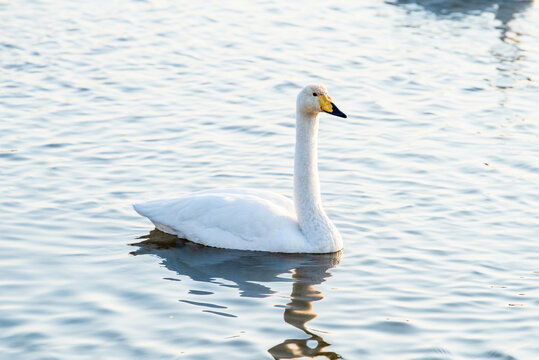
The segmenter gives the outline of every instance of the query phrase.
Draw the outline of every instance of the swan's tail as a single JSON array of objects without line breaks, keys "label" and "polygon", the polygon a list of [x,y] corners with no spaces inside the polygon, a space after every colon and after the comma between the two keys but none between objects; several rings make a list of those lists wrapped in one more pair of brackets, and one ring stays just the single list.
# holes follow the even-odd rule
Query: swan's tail
[{"label": "swan's tail", "polygon": [[167,225],[161,223],[153,219],[153,213],[152,209],[154,208],[151,202],[144,203],[139,203],[133,204],[133,207],[136,212],[142,216],[146,217],[154,224],[157,229],[161,231],[169,234],[176,235],[181,238],[183,238],[182,233]]}]

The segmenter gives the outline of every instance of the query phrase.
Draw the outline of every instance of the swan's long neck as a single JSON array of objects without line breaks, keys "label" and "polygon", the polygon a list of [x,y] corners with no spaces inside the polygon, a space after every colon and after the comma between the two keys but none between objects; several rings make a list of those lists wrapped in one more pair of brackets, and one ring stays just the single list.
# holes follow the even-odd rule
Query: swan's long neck
[{"label": "swan's long neck", "polygon": [[294,179],[294,198],[298,214],[298,218],[301,227],[306,215],[310,215],[311,212],[323,212],[321,204],[319,178],[318,173],[317,154],[318,132],[318,114],[306,114],[298,111],[296,121],[296,143],[295,156]]},{"label": "swan's long neck", "polygon": [[318,127],[319,122],[318,118],[318,114],[311,114],[302,112],[298,109],[296,116],[296,141],[294,175],[294,199],[299,225],[306,238],[316,246],[328,246],[328,252],[335,251],[335,247],[342,247],[340,235],[335,227],[328,218],[322,207],[321,201],[317,159]]}]

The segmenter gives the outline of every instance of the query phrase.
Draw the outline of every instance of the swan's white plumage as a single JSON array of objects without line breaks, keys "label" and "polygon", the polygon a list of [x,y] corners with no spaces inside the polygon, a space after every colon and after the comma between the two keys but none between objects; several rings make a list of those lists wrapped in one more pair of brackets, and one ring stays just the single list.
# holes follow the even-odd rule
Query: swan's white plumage
[{"label": "swan's white plumage", "polygon": [[234,249],[254,250],[276,252],[317,252],[313,249],[306,251],[310,245],[299,229],[293,203],[290,199],[272,192],[241,188],[239,189],[224,189],[204,191],[173,199],[156,200],[134,205],[135,210],[140,214],[147,217],[161,230],[204,245]]},{"label": "swan's white plumage", "polygon": [[317,138],[319,113],[324,111],[337,116],[346,117],[331,101],[326,89],[320,85],[309,85],[298,94],[296,110],[296,148],[294,172],[294,202],[283,196],[269,191],[246,189],[224,189],[204,191],[172,199],[155,200],[134,205],[135,210],[152,221],[159,230],[208,246],[233,249],[293,253],[327,253],[342,250],[342,240],[339,233],[322,208],[320,195],[317,162]]}]

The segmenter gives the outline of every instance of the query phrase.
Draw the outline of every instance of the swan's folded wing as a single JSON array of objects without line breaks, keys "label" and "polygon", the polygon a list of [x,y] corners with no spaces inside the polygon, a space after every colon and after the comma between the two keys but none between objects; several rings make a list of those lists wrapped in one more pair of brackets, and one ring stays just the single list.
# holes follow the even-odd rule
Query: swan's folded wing
[{"label": "swan's folded wing", "polygon": [[176,234],[194,242],[210,246],[234,249],[255,250],[287,252],[297,252],[301,246],[305,246],[304,238],[298,226],[292,202],[283,196],[270,192],[245,189],[226,189],[201,192],[173,199],[156,200],[134,205],[135,210],[140,214],[149,218],[156,226],[161,225],[162,230]]}]

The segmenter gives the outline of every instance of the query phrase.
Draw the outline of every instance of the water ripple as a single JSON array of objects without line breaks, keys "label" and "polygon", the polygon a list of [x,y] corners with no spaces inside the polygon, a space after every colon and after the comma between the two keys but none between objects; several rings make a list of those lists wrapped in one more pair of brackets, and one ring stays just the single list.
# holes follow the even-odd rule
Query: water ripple
[{"label": "water ripple", "polygon": [[[321,4],[271,1],[255,4],[127,1],[75,3],[24,1],[1,3],[0,62],[0,204],[2,237],[0,241],[0,354],[13,359],[73,358],[221,359],[224,353],[235,359],[272,358],[532,359],[539,351],[533,335],[539,332],[538,237],[539,179],[537,105],[539,58],[539,8],[534,1],[389,0],[384,2]],[[283,256],[202,248],[152,231],[152,226],[133,212],[130,205],[134,199],[169,196],[216,187],[242,186],[268,188],[291,197],[294,139],[294,106],[298,88],[314,81],[325,83],[340,108],[350,116],[346,121],[323,116],[320,125],[320,170],[324,205],[346,240],[342,257]],[[142,235],[148,242],[126,247]]]}]

